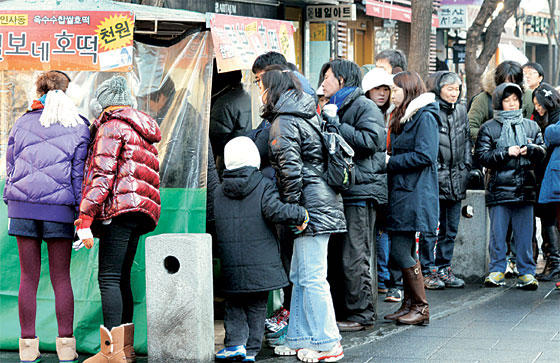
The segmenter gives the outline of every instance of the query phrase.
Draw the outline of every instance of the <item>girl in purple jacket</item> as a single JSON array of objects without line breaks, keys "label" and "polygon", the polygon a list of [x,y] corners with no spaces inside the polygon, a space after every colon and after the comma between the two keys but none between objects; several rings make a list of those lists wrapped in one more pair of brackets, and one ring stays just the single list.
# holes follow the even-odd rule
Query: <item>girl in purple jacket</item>
[{"label": "girl in purple jacket", "polygon": [[7,177],[4,193],[4,201],[8,206],[9,227],[7,232],[17,239],[21,271],[18,303],[21,332],[19,350],[21,362],[36,362],[40,361],[39,341],[35,334],[36,306],[36,295],[40,276],[41,262],[41,242],[47,242],[51,282],[54,290],[58,333],[56,348],[60,362],[77,362],[76,343],[73,334],[73,295],[70,277],[70,263],[75,214],[80,201],[84,164],[90,137],[87,120],[79,114],[74,104],[66,93],[71,78],[61,71],[49,71],[39,75],[35,85],[39,99],[34,101],[29,110],[16,121],[10,133],[6,157]]}]

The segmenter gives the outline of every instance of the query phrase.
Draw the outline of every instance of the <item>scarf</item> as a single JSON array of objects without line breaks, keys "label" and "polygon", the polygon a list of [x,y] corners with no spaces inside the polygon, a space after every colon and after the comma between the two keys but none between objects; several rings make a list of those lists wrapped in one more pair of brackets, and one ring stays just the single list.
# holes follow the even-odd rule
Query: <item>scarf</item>
[{"label": "scarf", "polygon": [[44,108],[44,106],[46,98],[46,94],[45,94],[38,99],[33,101],[28,110],[27,110],[28,112]]},{"label": "scarf", "polygon": [[337,108],[340,110],[343,103],[347,96],[351,94],[357,87],[343,87],[332,96],[329,101],[330,104],[336,104]]},{"label": "scarf", "polygon": [[[509,111],[494,110],[494,118],[498,123],[502,124],[501,134],[497,141],[497,147],[508,149],[511,146],[523,146],[527,144],[527,136],[523,124],[522,109]],[[520,161],[521,165],[529,165],[530,161],[524,157],[520,157]]]}]

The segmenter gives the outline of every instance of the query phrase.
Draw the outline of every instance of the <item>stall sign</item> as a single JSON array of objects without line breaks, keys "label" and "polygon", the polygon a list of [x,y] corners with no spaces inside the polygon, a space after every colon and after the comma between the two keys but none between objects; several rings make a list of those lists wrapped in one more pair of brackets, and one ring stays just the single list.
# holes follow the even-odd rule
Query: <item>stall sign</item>
[{"label": "stall sign", "polygon": [[0,70],[43,70],[54,69],[84,71],[132,71],[133,47],[134,15],[130,12],[78,11],[0,11]]},{"label": "stall sign", "polygon": [[283,54],[289,62],[295,63],[295,46],[293,38],[294,28],[292,23],[287,21],[235,16],[220,14],[209,14],[208,22],[210,26],[218,69],[219,73],[242,69],[251,69],[254,61],[258,56],[269,51],[275,51]]},{"label": "stall sign", "polygon": [[307,20],[310,21],[356,21],[356,4],[347,4],[345,5],[339,5],[331,6],[327,5],[307,6],[306,10],[307,14]]},{"label": "stall sign", "polygon": [[466,6],[458,5],[442,5],[438,12],[439,22],[439,28],[467,28],[467,10]]},{"label": "stall sign", "polygon": [[[397,5],[393,5],[392,2],[381,1],[377,0],[364,0],[366,8],[366,15],[380,18],[400,21],[409,23],[412,21],[412,17],[411,8]],[[439,27],[439,20],[436,14],[432,14],[432,27]]]}]

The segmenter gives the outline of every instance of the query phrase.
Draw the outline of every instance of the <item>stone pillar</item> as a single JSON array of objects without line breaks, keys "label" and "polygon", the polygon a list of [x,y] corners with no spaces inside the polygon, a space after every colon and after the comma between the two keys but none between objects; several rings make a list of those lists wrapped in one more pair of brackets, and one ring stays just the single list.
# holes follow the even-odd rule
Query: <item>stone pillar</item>
[{"label": "stone pillar", "polygon": [[214,362],[214,331],[211,236],[207,234],[163,234],[147,237],[145,247],[147,324],[148,334],[148,354],[150,362]]},{"label": "stone pillar", "polygon": [[[470,282],[482,282],[488,271],[489,255],[488,248],[490,228],[489,214],[486,207],[484,190],[468,190],[466,199],[462,201],[462,206],[461,217],[458,232],[455,243],[454,253],[452,261],[453,272],[460,277]],[[467,205],[472,207],[472,217],[468,219],[465,215]]]}]

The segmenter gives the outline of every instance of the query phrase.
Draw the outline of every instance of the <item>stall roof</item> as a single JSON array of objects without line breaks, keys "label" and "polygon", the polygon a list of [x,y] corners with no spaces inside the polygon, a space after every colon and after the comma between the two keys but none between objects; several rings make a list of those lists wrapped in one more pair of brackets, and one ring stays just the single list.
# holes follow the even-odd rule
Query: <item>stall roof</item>
[{"label": "stall roof", "polygon": [[59,10],[70,11],[74,10],[87,11],[133,11],[137,20],[178,22],[205,23],[206,19],[204,14],[192,11],[164,8],[113,1],[105,0],[7,0],[0,0],[0,9],[5,11],[16,10],[41,10],[54,11]]}]

